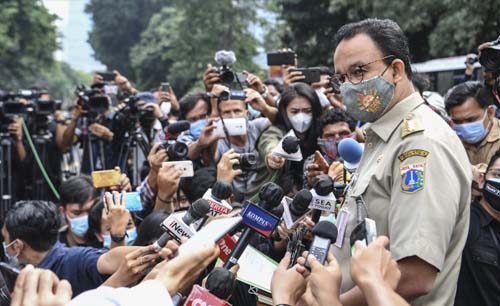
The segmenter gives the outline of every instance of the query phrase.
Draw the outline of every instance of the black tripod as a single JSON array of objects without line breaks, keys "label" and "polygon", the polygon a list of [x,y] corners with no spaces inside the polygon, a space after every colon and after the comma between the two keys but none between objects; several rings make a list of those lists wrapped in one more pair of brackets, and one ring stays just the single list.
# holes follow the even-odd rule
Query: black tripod
[{"label": "black tripod", "polygon": [[[104,154],[104,145],[103,140],[96,137],[89,131],[89,127],[91,123],[91,120],[85,116],[82,119],[82,123],[81,127],[82,135],[81,141],[83,149],[82,164],[81,172],[89,174],[95,170],[96,166],[95,162],[94,157],[93,143],[95,142],[99,147],[99,160],[101,161],[101,165],[100,169],[104,170],[108,168],[106,168],[106,162]],[[89,167],[88,169],[84,169],[88,162]]]},{"label": "black tripod", "polygon": [[127,173],[127,163],[130,153],[132,153],[132,160],[133,162],[131,170],[131,180],[132,186],[136,186],[141,183],[140,173],[140,169],[141,165],[139,161],[139,150],[141,150],[142,154],[147,158],[151,148],[142,130],[134,128],[124,134],[124,138],[120,146],[118,161],[118,165],[123,173]]},{"label": "black tripod", "polygon": [[[52,135],[49,131],[39,131],[37,134],[33,135],[33,143],[35,148],[39,155],[41,163],[45,168],[46,172],[50,168],[48,160],[48,147],[51,143]],[[33,182],[34,182],[32,195],[33,199],[44,200],[48,200],[52,199],[52,196],[47,187],[46,189],[47,184],[42,174],[42,170],[33,163],[32,174]]]},{"label": "black tripod", "polygon": [[12,139],[10,133],[2,133],[0,136],[1,145],[0,150],[0,191],[1,199],[0,216],[0,220],[4,220],[7,212],[10,208],[13,203],[12,176]]}]

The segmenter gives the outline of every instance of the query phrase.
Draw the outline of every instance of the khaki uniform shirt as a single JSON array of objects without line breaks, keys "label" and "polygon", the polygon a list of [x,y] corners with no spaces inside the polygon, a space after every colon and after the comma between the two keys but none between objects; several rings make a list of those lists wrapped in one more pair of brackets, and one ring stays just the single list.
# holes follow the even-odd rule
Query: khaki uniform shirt
[{"label": "khaki uniform shirt", "polygon": [[[435,267],[439,272],[430,293],[413,301],[411,305],[442,306],[453,304],[460,267],[462,251],[467,237],[468,229],[472,172],[464,147],[454,131],[436,114],[425,104],[417,92],[398,103],[386,114],[367,128],[364,153],[353,184],[349,190],[342,210],[347,211],[347,224],[341,247],[332,246],[333,253],[341,265],[342,273],[342,293],[354,287],[350,274],[350,235],[357,222],[358,212],[363,220],[367,216],[375,221],[378,235],[387,235],[390,240],[390,250],[395,260],[416,256]],[[361,196],[365,204],[358,209],[355,199]]]},{"label": "khaki uniform shirt", "polygon": [[[495,153],[496,151],[500,150],[500,120],[494,117],[492,128],[484,139],[477,145],[464,143],[465,149],[471,164],[472,164],[474,178],[477,179],[481,173],[484,173],[491,158]],[[473,196],[481,196],[482,192],[476,188],[473,189]]]}]

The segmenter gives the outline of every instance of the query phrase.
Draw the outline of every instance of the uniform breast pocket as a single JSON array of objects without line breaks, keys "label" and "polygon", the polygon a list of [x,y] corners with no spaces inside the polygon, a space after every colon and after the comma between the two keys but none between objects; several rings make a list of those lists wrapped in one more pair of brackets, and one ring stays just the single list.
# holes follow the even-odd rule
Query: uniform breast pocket
[{"label": "uniform breast pocket", "polygon": [[496,249],[494,245],[482,244],[479,245],[480,240],[478,243],[475,247],[473,252],[472,253],[472,259],[476,262],[483,263],[481,264],[486,264],[498,267],[499,265],[498,256],[498,252]]}]

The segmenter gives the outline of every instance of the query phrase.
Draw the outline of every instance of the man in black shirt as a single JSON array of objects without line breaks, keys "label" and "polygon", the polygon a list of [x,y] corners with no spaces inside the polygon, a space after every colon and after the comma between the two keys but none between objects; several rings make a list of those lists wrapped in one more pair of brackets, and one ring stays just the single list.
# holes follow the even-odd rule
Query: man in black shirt
[{"label": "man in black shirt", "polygon": [[500,151],[497,151],[489,162],[486,173],[482,175],[479,181],[479,187],[482,188],[483,196],[480,201],[474,201],[471,206],[470,222],[469,233],[466,245],[463,252],[462,262],[455,301],[455,306],[468,305],[496,306],[500,305],[500,213]]}]

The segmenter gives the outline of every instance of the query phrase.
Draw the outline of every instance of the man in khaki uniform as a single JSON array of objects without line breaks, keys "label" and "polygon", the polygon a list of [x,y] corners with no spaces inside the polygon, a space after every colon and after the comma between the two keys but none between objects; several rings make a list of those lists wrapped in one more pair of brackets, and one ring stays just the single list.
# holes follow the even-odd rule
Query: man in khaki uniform
[{"label": "man in khaki uniform", "polygon": [[[491,158],[500,148],[500,120],[495,117],[494,98],[490,91],[481,82],[470,81],[457,85],[449,90],[445,98],[445,106],[454,124],[454,128],[457,134],[461,139],[465,147],[468,157],[473,168],[474,179],[476,182],[480,175],[484,173],[488,162]],[[482,193],[475,185],[473,191],[473,196],[480,196]]]},{"label": "man in khaki uniform", "polygon": [[339,84],[343,102],[349,114],[356,119],[371,123],[366,129],[366,140],[364,153],[343,206],[337,217],[338,239],[332,250],[342,269],[342,290],[341,301],[343,305],[366,305],[362,293],[351,280],[349,270],[351,246],[350,236],[359,221],[367,217],[375,220],[378,235],[387,235],[390,240],[390,251],[397,262],[402,276],[396,291],[413,305],[442,306],[453,304],[463,248],[466,240],[469,219],[470,187],[472,175],[466,153],[459,139],[451,128],[425,104],[421,97],[414,89],[410,80],[411,72],[407,39],[394,21],[369,19],[360,22],[343,26],[338,32],[336,38],[337,46],[334,56],[336,74],[333,79]]}]

